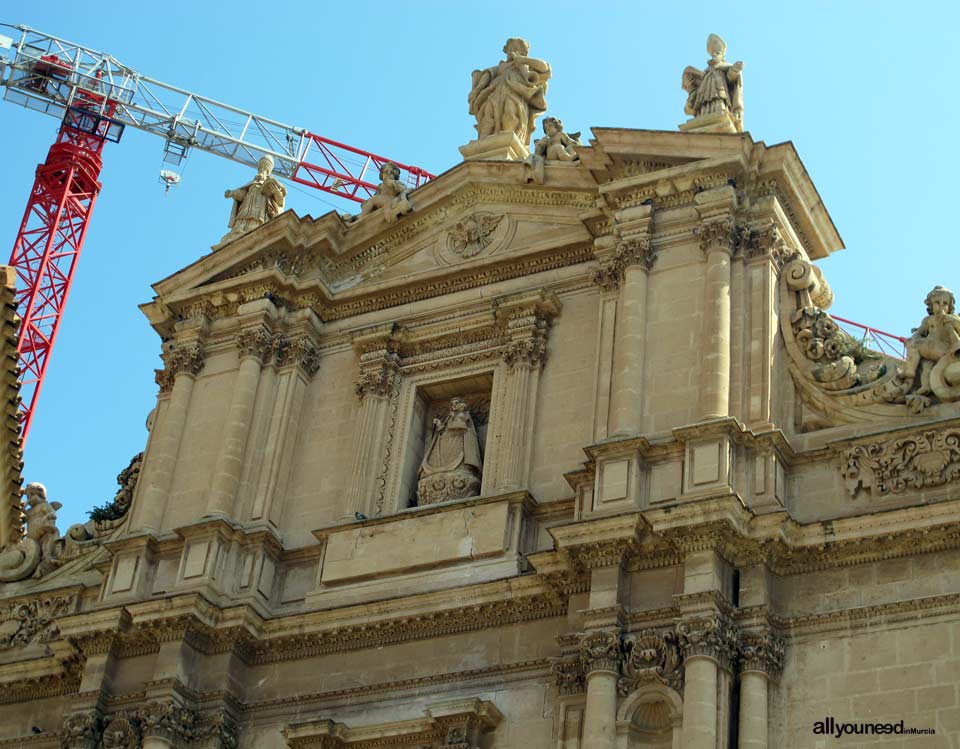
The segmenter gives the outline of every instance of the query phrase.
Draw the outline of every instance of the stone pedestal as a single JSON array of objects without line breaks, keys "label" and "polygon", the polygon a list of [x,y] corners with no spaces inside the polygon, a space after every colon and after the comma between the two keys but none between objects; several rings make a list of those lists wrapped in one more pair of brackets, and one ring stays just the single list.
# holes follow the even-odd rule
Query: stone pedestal
[{"label": "stone pedestal", "polygon": [[495,135],[485,137],[470,142],[459,149],[465,161],[474,160],[507,160],[522,161],[529,156],[528,147],[512,132],[502,132]]},{"label": "stone pedestal", "polygon": [[679,130],[686,132],[727,133],[737,133],[738,131],[735,121],[732,115],[727,112],[702,115],[703,116],[692,118],[683,123],[678,126]]}]

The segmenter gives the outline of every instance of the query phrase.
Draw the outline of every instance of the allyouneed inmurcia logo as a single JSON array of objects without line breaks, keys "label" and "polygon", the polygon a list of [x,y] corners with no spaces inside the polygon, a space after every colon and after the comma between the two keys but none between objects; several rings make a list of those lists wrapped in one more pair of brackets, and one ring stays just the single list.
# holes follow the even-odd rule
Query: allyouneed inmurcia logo
[{"label": "allyouneed inmurcia logo", "polygon": [[935,729],[929,728],[906,727],[903,720],[895,723],[885,722],[870,723],[862,722],[838,722],[831,715],[822,720],[814,722],[813,731],[814,735],[828,735],[838,739],[853,735],[883,735],[887,734],[904,735],[916,735],[920,734],[929,735],[935,734]]}]

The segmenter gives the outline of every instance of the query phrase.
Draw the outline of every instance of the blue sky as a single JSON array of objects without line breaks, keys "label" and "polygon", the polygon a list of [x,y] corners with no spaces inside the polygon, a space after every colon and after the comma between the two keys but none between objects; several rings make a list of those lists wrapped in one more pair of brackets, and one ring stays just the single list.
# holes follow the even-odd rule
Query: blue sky
[{"label": "blue sky", "polygon": [[[313,2],[207,2],[123,3],[123,10],[58,1],[4,6],[0,22],[26,25],[109,53],[148,76],[439,173],[459,162],[458,148],[474,134],[466,103],[472,69],[495,64],[506,37],[521,36],[531,41],[531,53],[552,63],[548,113],[563,118],[569,132],[599,126],[673,130],[684,118],[681,73],[686,64],[703,65],[707,33],[718,32],[728,43],[728,58],[745,62],[745,122],[753,137],[769,144],[793,140],[848,248],[821,264],[837,295],[833,313],[906,335],[923,318],[923,297],[934,284],[958,287],[951,219],[956,213],[957,138],[956,5],[945,3],[817,2],[597,3]],[[165,196],[158,182],[163,141],[129,129],[120,144],[106,146],[101,192],[26,450],[24,479],[46,482],[52,498],[62,502],[61,527],[84,519],[86,510],[113,497],[116,474],[146,442],[145,419],[155,402],[159,341],[136,306],[152,298],[150,285],[199,258],[224,233],[229,207],[222,190],[244,183],[250,170],[217,157],[195,152],[185,164],[182,185]],[[38,162],[42,162],[59,126],[53,119],[0,101],[0,136],[5,156],[0,195],[0,240],[11,248]],[[288,208],[315,216],[350,205],[298,187],[288,195]]]}]

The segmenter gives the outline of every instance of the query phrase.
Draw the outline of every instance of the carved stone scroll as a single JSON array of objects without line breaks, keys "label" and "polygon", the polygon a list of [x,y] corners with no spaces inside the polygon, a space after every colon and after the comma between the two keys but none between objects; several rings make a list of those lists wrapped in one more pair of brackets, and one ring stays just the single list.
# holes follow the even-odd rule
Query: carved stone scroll
[{"label": "carved stone scroll", "polygon": [[889,441],[857,445],[851,448],[844,454],[845,464],[842,475],[849,493],[855,497],[861,490],[869,492],[876,497],[913,490],[921,490],[944,485],[960,479],[960,429],[924,431]]}]

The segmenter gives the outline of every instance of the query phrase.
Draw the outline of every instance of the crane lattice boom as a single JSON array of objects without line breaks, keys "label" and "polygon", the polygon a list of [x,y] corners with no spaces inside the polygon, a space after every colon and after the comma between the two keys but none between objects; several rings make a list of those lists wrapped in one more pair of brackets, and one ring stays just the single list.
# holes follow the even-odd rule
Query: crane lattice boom
[{"label": "crane lattice boom", "polygon": [[25,27],[0,24],[0,86],[5,100],[57,118],[63,123],[45,162],[40,165],[10,259],[18,274],[18,313],[21,319],[18,348],[21,383],[23,438],[26,438],[100,185],[101,153],[106,142],[118,142],[127,126],[163,137],[165,162],[178,166],[193,148],[254,167],[265,154],[273,158],[278,176],[360,203],[375,191],[380,167],[388,161],[397,165],[410,189],[433,177],[426,171],[275,121],[144,76],[107,54]]}]

